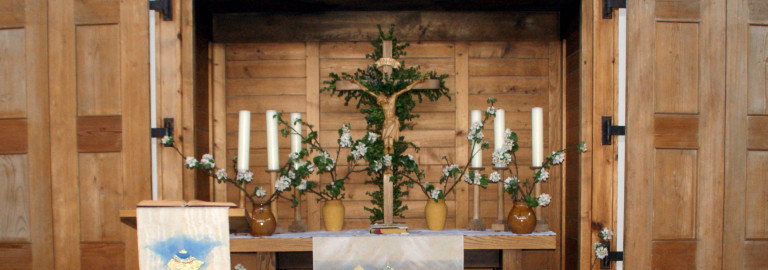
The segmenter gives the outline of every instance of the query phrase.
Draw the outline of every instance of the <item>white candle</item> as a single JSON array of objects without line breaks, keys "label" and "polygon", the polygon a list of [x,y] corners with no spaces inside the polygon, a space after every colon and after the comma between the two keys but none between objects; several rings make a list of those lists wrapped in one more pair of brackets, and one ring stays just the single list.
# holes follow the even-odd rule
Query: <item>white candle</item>
[{"label": "white candle", "polygon": [[276,118],[277,111],[273,110],[268,110],[266,113],[266,126],[267,148],[268,170],[279,170],[278,135],[278,121]]},{"label": "white candle", "polygon": [[540,107],[534,107],[531,112],[532,114],[532,167],[541,167],[543,162],[543,109]]},{"label": "white candle", "polygon": [[296,121],[301,119],[301,113],[291,113],[291,123],[292,127],[291,136],[291,153],[297,153],[301,150],[302,146],[301,138],[302,128],[302,124]]},{"label": "white candle", "polygon": [[239,120],[238,143],[237,169],[241,171],[248,170],[249,168],[249,158],[250,136],[250,120],[251,112],[246,110],[240,110],[239,113]]},{"label": "white candle", "polygon": [[[474,149],[472,156],[471,165],[474,168],[482,168],[482,149],[481,145],[477,145],[473,142],[470,149]],[[482,112],[479,110],[471,110],[471,118],[470,127],[475,123],[482,123]]]},{"label": "white candle", "polygon": [[505,138],[504,139],[505,123],[505,113],[503,109],[497,109],[495,113],[494,122],[494,136],[495,150],[499,150],[504,148],[504,144]]}]

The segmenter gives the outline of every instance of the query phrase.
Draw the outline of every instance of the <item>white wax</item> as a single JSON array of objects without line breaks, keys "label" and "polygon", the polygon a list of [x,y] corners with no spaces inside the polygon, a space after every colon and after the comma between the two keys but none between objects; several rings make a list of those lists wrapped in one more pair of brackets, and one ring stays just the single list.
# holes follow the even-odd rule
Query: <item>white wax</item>
[{"label": "white wax", "polygon": [[534,107],[531,112],[532,116],[532,167],[541,167],[543,162],[543,109],[540,107]]},{"label": "white wax", "polygon": [[505,111],[502,109],[497,109],[495,113],[494,122],[494,146],[495,150],[499,150],[504,148],[504,143],[505,137],[504,139],[505,123]]},{"label": "white wax", "polygon": [[279,170],[279,155],[278,148],[279,150],[278,139],[278,121],[276,118],[277,111],[273,110],[267,110],[266,113],[266,126],[267,148],[268,170]]},{"label": "white wax", "polygon": [[[471,162],[471,166],[474,168],[478,168],[482,167],[482,149],[481,145],[477,145],[473,142],[470,149],[474,149]],[[482,111],[478,110],[472,110],[470,116],[471,121],[470,123],[470,127],[475,123],[482,123]]]},{"label": "white wax", "polygon": [[301,140],[302,140],[301,136],[302,130],[302,124],[295,121],[301,119],[301,113],[291,113],[291,118],[290,122],[292,126],[291,137],[291,153],[297,153],[301,150],[302,144]]},{"label": "white wax", "polygon": [[249,158],[250,136],[250,120],[251,112],[246,110],[239,111],[238,144],[237,167],[238,170],[249,170]]}]

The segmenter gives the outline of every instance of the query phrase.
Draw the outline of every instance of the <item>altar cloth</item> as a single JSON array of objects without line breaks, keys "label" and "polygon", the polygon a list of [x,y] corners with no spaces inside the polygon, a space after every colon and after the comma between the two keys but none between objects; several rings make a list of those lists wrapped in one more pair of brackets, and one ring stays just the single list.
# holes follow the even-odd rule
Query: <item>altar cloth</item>
[{"label": "altar cloth", "polygon": [[[409,234],[403,234],[381,235],[379,236],[397,236],[440,235],[476,236],[510,236],[521,235],[510,232],[494,232],[489,230],[483,231],[471,231],[463,229],[449,229],[438,231],[433,231],[425,229],[409,229]],[[337,232],[319,231],[312,231],[296,233],[292,233],[275,234],[271,236],[257,237],[260,238],[271,238],[275,239],[284,238],[303,238],[326,237],[339,237],[362,236],[371,236],[368,229],[358,229],[354,230],[345,230]],[[230,236],[231,239],[235,239],[258,238],[250,235],[232,234]],[[552,236],[557,235],[551,231],[546,232],[534,232],[526,235]]]},{"label": "altar cloth", "polygon": [[355,269],[376,270],[384,269],[388,266],[396,270],[419,269],[435,269],[458,270],[463,269],[464,250],[463,245],[463,235],[432,235],[426,234],[374,235],[368,234],[366,235],[334,236],[325,236],[313,237],[313,269],[317,270],[332,269],[346,269],[351,270]]}]

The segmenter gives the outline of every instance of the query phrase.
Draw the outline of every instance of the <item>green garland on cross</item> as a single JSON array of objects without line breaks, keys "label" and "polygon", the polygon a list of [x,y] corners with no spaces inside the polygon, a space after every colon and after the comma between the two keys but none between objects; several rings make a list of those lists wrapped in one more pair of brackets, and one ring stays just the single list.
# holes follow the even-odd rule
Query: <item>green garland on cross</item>
[{"label": "green garland on cross", "polygon": [[[443,97],[450,99],[449,90],[445,85],[446,74],[438,75],[432,71],[422,73],[419,66],[405,67],[405,61],[400,61],[399,67],[394,67],[388,76],[374,64],[369,65],[364,69],[359,69],[353,74],[343,73],[339,74],[329,73],[331,80],[323,82],[329,86],[321,88],[321,92],[329,91],[333,95],[344,98],[344,105],[348,106],[350,101],[357,100],[356,106],[365,116],[367,124],[366,130],[381,135],[385,126],[385,112],[374,95],[383,95],[387,97],[398,95],[396,100],[395,113],[399,121],[399,131],[413,128],[411,121],[420,115],[412,113],[417,103],[421,103],[426,99],[430,101],[436,101]],[[410,147],[418,151],[418,146],[398,135],[392,144],[392,156],[386,158],[385,143],[380,140],[370,154],[368,174],[370,178],[365,184],[376,184],[379,190],[365,193],[371,197],[374,207],[364,207],[366,211],[371,213],[370,219],[372,223],[383,219],[383,182],[385,170],[390,170],[392,174],[391,180],[393,184],[393,212],[394,216],[404,217],[403,212],[408,209],[401,199],[409,193],[403,186],[412,187],[416,179],[423,179],[424,173],[410,154],[404,154]],[[371,41],[375,51],[371,54],[367,54],[366,58],[377,61],[383,57],[383,41],[388,40],[392,41],[392,59],[398,59],[405,54],[409,43],[398,40],[394,35],[394,25],[385,33],[379,25],[379,37]],[[429,79],[439,80],[439,88],[431,89],[411,89],[406,92],[399,92],[417,82]],[[369,90],[337,90],[337,82],[346,81],[352,82]],[[383,169],[381,163],[386,163]]]}]

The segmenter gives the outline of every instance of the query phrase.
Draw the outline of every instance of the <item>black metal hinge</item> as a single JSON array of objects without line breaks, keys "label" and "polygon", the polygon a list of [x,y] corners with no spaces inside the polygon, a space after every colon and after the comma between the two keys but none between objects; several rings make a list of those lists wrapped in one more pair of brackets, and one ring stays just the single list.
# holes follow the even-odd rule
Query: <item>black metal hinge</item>
[{"label": "black metal hinge", "polygon": [[602,145],[612,145],[612,136],[619,135],[626,135],[626,126],[612,126],[612,117],[608,116],[602,116]]},{"label": "black metal hinge", "polygon": [[159,128],[151,128],[150,133],[151,137],[156,138],[161,138],[165,136],[173,137],[174,123],[174,119],[172,118],[164,118],[163,121],[163,127]]},{"label": "black metal hinge", "polygon": [[153,1],[149,1],[149,6],[150,10],[154,10],[162,13],[164,22],[165,21],[171,21],[173,16],[172,17],[173,12],[172,7],[172,0],[155,0]]},{"label": "black metal hinge", "polygon": [[600,261],[600,268],[603,269],[610,269],[610,263],[613,261],[623,261],[624,257],[624,253],[623,251],[620,251],[616,252],[609,252],[608,256]]},{"label": "black metal hinge", "polygon": [[627,0],[603,0],[603,18],[606,19],[611,19],[612,17],[612,10],[615,8],[626,8],[627,4]]}]

